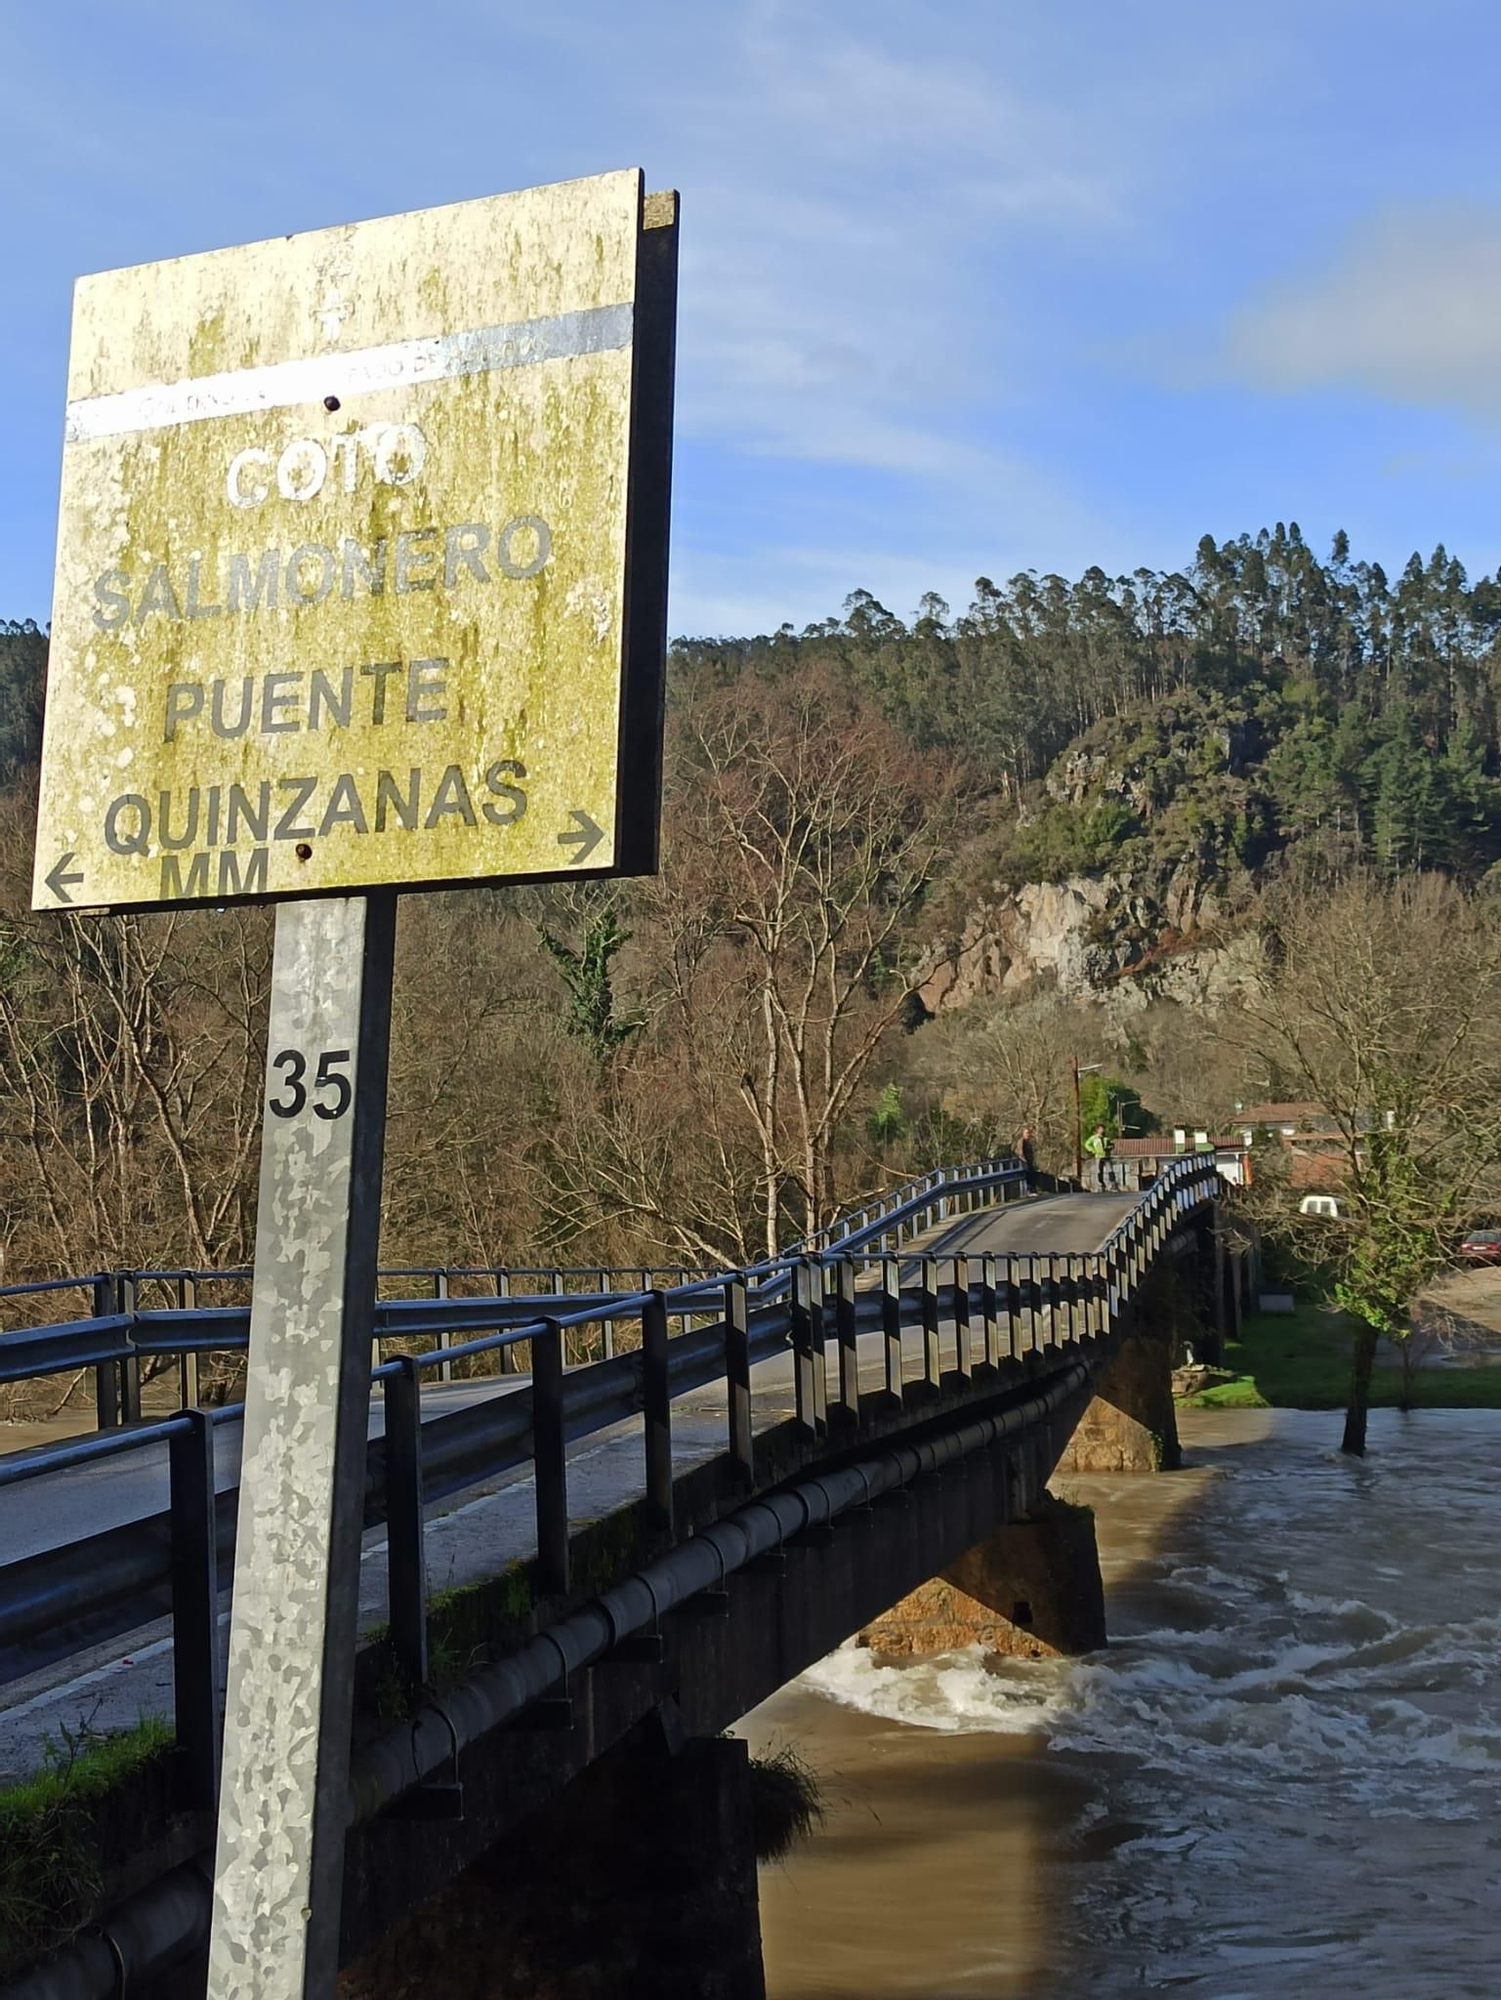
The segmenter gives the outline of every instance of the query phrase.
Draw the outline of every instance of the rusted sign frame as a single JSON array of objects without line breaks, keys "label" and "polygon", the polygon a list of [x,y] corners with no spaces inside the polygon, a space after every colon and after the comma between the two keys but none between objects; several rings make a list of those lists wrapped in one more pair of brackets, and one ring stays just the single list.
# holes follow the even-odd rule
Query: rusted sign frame
[{"label": "rusted sign frame", "polygon": [[606,875],[642,875],[656,872],[659,852],[665,695],[678,259],[678,194],[668,191],[646,194],[638,250],[636,339],[633,356],[632,428],[627,509],[623,671],[617,795],[616,862]]}]

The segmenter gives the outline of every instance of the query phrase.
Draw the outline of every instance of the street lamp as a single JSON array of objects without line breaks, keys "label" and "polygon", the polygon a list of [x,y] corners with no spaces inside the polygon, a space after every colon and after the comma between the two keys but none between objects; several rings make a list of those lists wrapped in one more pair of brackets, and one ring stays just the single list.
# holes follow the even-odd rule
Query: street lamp
[{"label": "street lamp", "polygon": [[1082,1074],[1098,1071],[1104,1067],[1103,1063],[1080,1064],[1076,1054],[1071,1057],[1072,1075],[1074,1147],[1074,1178],[1081,1190],[1083,1180],[1080,1078]]}]

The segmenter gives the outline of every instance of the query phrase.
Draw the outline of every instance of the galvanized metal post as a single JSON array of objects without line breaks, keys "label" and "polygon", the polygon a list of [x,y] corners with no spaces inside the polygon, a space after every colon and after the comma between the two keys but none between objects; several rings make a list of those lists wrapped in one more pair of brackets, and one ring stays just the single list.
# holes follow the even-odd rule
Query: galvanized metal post
[{"label": "galvanized metal post", "polygon": [[395,912],[393,892],[283,905],[276,920],[260,1183],[208,1991],[209,2000],[326,2000],[335,1985],[347,1815],[352,1693],[380,1200]]},{"label": "galvanized metal post", "polygon": [[425,1553],[423,1527],[423,1487],[421,1453],[420,1373],[415,1356],[399,1356],[396,1373],[384,1382],[387,1521],[388,1608],[391,1639],[398,1665],[413,1686],[422,1686],[428,1678]]},{"label": "galvanized metal post", "polygon": [[646,1512],[652,1525],[670,1535],[673,1527],[673,1512],[668,1312],[665,1292],[654,1289],[644,1302],[641,1310],[646,1490]]},{"label": "galvanized metal post", "polygon": [[212,1811],[218,1796],[221,1691],[213,1431],[208,1413],[195,1409],[185,1412],[169,1443],[174,1702],[176,1742],[180,1774],[178,1802],[185,1811]]}]

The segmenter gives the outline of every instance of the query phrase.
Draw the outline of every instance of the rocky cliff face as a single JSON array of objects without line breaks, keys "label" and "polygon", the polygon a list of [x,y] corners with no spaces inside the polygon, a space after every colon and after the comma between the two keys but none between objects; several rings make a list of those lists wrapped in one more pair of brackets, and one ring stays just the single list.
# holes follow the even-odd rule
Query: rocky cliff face
[{"label": "rocky cliff face", "polygon": [[1038,984],[1052,984],[1064,998],[1098,1000],[1128,1012],[1161,997],[1187,1004],[1213,1003],[1251,979],[1252,953],[1248,943],[1216,934],[1224,913],[1215,895],[1191,864],[1185,862],[1163,883],[1145,884],[1127,875],[1072,875],[1059,882],[1032,883],[971,909],[961,931],[938,947],[918,993],[930,1015],[958,1008],[976,1001],[1019,997]]}]

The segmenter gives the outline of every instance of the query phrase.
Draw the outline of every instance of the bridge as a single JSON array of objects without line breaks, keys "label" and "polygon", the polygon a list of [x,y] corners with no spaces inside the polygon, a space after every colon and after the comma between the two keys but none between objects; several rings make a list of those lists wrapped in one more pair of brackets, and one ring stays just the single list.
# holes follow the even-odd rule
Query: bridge
[{"label": "bridge", "polygon": [[[572,1952],[615,1954],[604,1984],[570,1984],[567,1964],[548,1966],[553,1992],[753,1995],[759,1979],[753,1844],[743,1748],[719,1733],[835,1646],[1000,1536],[1048,1535],[1046,1479],[1082,1437],[1109,1463],[1159,1464],[1173,1450],[1162,1274],[1185,1268],[1212,1317],[1221,1304],[1214,1158],[1186,1155],[1129,1196],[1028,1195],[1020,1162],[1002,1159],[924,1176],[777,1259],[731,1273],[395,1273],[377,1313],[341,1952],[350,1994],[396,1993],[394,1966],[465,1947],[497,1957],[496,1924],[534,1922]],[[239,1409],[195,1407],[197,1357],[245,1346],[249,1308],[214,1302],[236,1274],[148,1272],[88,1278],[88,1313],[0,1335],[0,1383],[93,1368],[100,1428],[92,1435],[0,1458],[0,1769],[19,1775],[36,1765],[42,1737],[97,1707],[106,1721],[169,1716],[174,1747],[121,1783],[85,1888],[25,1953],[10,1942],[5,2000],[204,1991],[228,1598],[234,1564]],[[183,1409],[142,1416],[142,1368],[174,1356]],[[11,1288],[11,1309],[37,1292],[57,1311],[61,1287]],[[1003,1593],[996,1616],[1049,1617]]]}]

